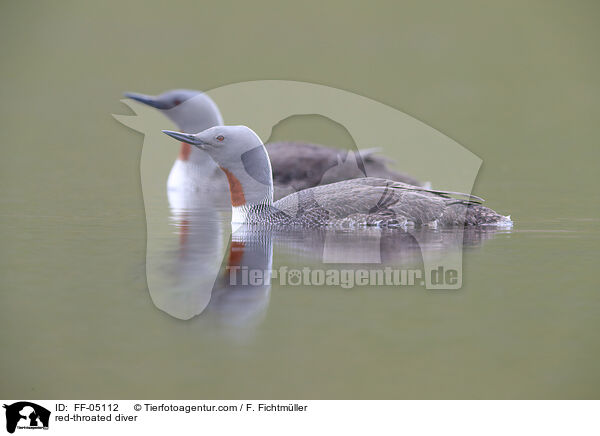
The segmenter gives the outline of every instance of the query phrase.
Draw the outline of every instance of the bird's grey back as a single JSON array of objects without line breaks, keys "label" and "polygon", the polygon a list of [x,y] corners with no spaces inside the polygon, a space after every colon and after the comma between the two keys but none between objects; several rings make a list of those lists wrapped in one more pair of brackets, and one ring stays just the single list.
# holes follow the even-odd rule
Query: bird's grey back
[{"label": "bird's grey back", "polygon": [[391,227],[402,227],[414,225],[439,224],[443,226],[464,225],[492,225],[503,222],[504,217],[472,200],[468,194],[435,191],[385,179],[367,177],[318,186],[294,193],[276,202],[272,206],[262,205],[260,209],[251,210],[248,216],[249,222],[267,224],[275,226],[308,227],[359,227],[368,226]]}]

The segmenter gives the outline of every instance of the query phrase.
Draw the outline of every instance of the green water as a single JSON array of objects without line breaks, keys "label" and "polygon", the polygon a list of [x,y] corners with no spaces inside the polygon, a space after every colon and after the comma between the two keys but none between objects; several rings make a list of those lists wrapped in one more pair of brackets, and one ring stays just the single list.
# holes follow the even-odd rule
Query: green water
[{"label": "green water", "polygon": [[[1,398],[599,398],[600,310],[597,269],[600,238],[598,175],[600,97],[599,4],[581,1],[486,4],[459,1],[446,5],[411,3],[366,8],[345,3],[283,9],[276,4],[204,7],[191,2],[151,7],[145,3],[111,4],[4,2],[0,7],[1,65],[0,238],[0,348]],[[209,89],[230,83],[269,78],[308,81],[356,92],[404,111],[452,138],[483,159],[474,193],[485,197],[490,207],[511,214],[516,224],[512,232],[501,232],[465,254],[461,291],[427,291],[421,288],[358,287],[353,289],[279,286],[274,282],[263,317],[242,335],[200,316],[184,322],[155,307],[146,284],[146,224],[140,179],[142,136],[116,122],[109,114],[129,112],[118,100],[124,90],[154,93],[174,87]],[[274,139],[304,139],[333,144],[344,136],[338,127],[321,121],[291,120],[274,132]],[[305,262],[275,248],[273,264]],[[400,149],[392,156],[403,170]]]}]

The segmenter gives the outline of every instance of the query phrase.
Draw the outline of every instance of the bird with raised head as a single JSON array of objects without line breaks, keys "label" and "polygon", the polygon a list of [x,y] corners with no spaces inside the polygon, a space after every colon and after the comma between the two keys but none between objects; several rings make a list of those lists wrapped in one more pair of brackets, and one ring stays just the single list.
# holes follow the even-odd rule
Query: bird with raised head
[{"label": "bird with raised head", "polygon": [[423,226],[484,226],[512,227],[511,219],[481,205],[481,198],[466,194],[428,189],[383,178],[366,177],[313,187],[293,193],[277,201],[273,201],[273,179],[270,160],[264,145],[256,133],[246,126],[216,126],[195,134],[163,130],[168,135],[179,141],[192,145],[206,152],[226,176],[229,186],[232,209],[232,224],[255,224],[279,227],[354,227],[369,226],[392,227]]},{"label": "bird with raised head", "polygon": [[[412,177],[388,168],[387,159],[377,156],[376,149],[362,150],[354,153],[341,149],[303,142],[273,142],[266,146],[272,165],[274,184],[274,198],[278,199],[292,192],[305,189],[319,185],[367,176],[380,177],[415,185],[421,186],[421,183]],[[199,91],[184,89],[166,91],[158,96],[126,92],[125,96],[156,109],[173,121],[183,133],[197,133],[214,126],[223,125],[223,119],[218,107],[208,95]],[[217,167],[204,151],[182,142],[179,154],[170,172],[167,184],[169,190],[204,189],[207,179],[211,180],[211,189],[226,188],[226,182]],[[350,162],[354,165],[341,165],[340,162]]]}]

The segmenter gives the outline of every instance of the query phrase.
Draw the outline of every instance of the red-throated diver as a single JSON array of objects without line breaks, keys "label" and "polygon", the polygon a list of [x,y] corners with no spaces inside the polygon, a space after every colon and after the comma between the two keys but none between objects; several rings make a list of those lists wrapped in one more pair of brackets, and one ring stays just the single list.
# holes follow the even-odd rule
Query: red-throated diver
[{"label": "red-throated diver", "polygon": [[[301,190],[273,203],[273,181],[270,161],[265,148],[258,135],[246,126],[217,126],[196,134],[192,134],[162,130],[168,135],[180,141],[194,145],[207,152],[226,175],[229,183],[232,208],[232,224],[256,224],[281,227],[349,227],[372,226],[390,227],[423,226],[488,225],[506,227],[512,226],[512,221],[490,209],[479,204],[480,198],[464,194],[427,189],[386,179],[369,177],[348,180]],[[462,199],[453,197],[467,197]]]},{"label": "red-throated diver", "polygon": [[[365,175],[384,178],[414,185],[421,186],[420,182],[405,174],[388,169],[385,158],[376,156],[373,149],[360,151],[352,160],[353,165],[342,165],[353,153],[347,151],[314,144],[298,142],[276,142],[266,146],[272,164],[274,183],[274,197],[278,199],[289,193],[323,184],[355,178],[361,178]],[[157,96],[125,92],[125,96],[157,109],[175,123],[182,132],[189,133],[198,133],[211,127],[223,125],[223,120],[217,105],[206,94],[193,90],[178,89],[166,92]],[[226,189],[225,179],[213,161],[207,158],[204,152],[183,142],[181,149],[169,175],[167,185],[169,190],[204,188],[207,178],[212,180],[210,186],[214,189],[219,185]]]}]

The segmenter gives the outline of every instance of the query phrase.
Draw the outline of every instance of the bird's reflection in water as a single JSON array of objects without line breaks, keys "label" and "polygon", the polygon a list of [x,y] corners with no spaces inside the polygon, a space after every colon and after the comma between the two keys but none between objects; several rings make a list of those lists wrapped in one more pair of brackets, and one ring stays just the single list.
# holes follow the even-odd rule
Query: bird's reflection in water
[{"label": "bird's reflection in water", "polygon": [[[399,268],[420,268],[426,263],[444,262],[457,253],[461,255],[464,247],[477,247],[497,233],[494,229],[475,228],[457,229],[390,229],[370,228],[346,230],[332,229],[300,229],[272,230],[251,226],[241,226],[230,236],[227,248],[223,249],[230,223],[229,211],[219,205],[209,204],[204,200],[199,207],[171,208],[171,247],[178,247],[154,254],[162,258],[154,262],[155,273],[163,277],[158,282],[162,289],[151,289],[152,299],[157,307],[174,317],[185,320],[201,315],[198,320],[202,325],[234,330],[246,335],[265,318],[270,298],[274,250],[282,262],[294,262],[288,268],[297,268],[306,265],[318,265],[325,270],[358,265],[363,269],[378,268],[383,264]],[[285,265],[276,262],[275,269]]]},{"label": "bird's reflection in water", "polygon": [[272,237],[268,232],[260,231],[247,232],[241,229],[231,235],[230,241],[219,272],[212,289],[210,302],[206,308],[206,313],[217,323],[222,326],[237,327],[247,330],[251,327],[258,325],[265,316],[269,301],[271,288],[271,275],[273,254]]},{"label": "bird's reflection in water", "polygon": [[[157,307],[175,318],[188,320],[201,314],[205,324],[217,325],[221,328],[245,329],[260,322],[263,318],[268,304],[271,285],[270,273],[272,262],[272,239],[257,231],[246,234],[240,231],[229,237],[229,245],[224,245],[230,229],[230,204],[214,201],[204,193],[187,193],[179,195],[169,194],[170,214],[167,226],[153,232],[160,241],[149,241],[148,246],[159,246],[159,249],[149,250],[147,261],[147,275],[151,298]],[[260,284],[233,280],[238,269],[267,271]]]},{"label": "bird's reflection in water", "polygon": [[[171,208],[170,218],[167,222],[153,223],[148,222],[149,234],[146,270],[150,294],[155,305],[173,317],[184,320],[190,319],[203,312],[210,300],[212,287],[220,267],[224,235],[220,210],[212,207],[206,208]],[[153,226],[153,233],[149,230]]]},{"label": "bird's reflection in water", "polygon": [[275,248],[281,252],[310,259],[318,258],[323,263],[378,265],[382,264],[408,268],[422,265],[423,261],[442,260],[451,253],[460,252],[465,248],[476,248],[499,232],[506,232],[506,229],[464,228],[432,229],[427,228],[399,229],[372,228],[350,229],[352,230],[329,229],[274,231],[272,235],[275,241]]}]

